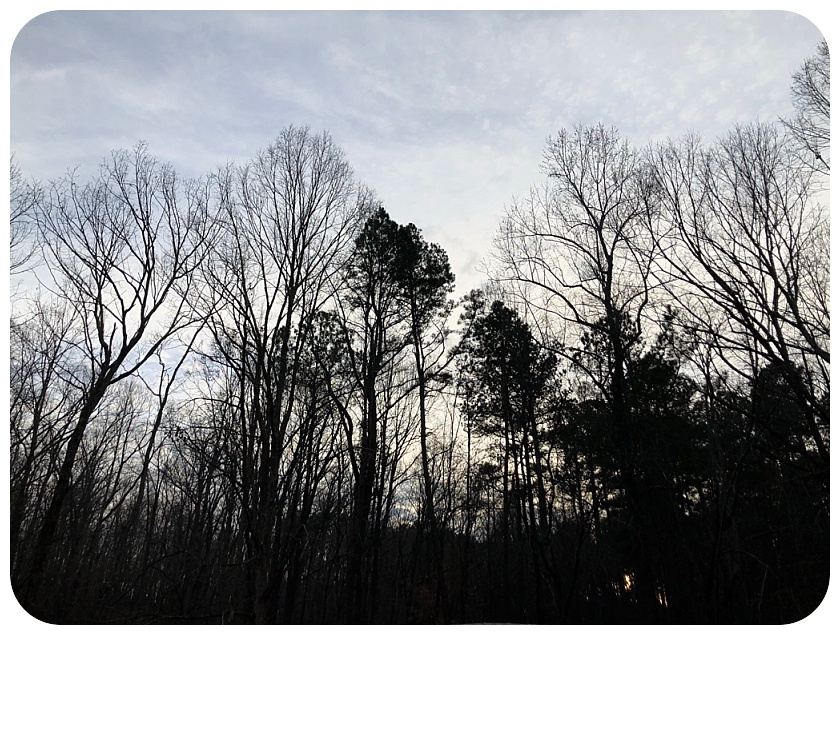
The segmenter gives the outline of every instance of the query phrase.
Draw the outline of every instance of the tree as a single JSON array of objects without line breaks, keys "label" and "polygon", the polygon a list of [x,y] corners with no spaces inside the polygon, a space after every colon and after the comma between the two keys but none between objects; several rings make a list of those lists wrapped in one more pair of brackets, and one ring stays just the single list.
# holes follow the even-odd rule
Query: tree
[{"label": "tree", "polygon": [[69,356],[77,337],[70,308],[65,302],[51,305],[36,301],[32,310],[24,316],[19,314],[12,318],[10,334],[10,425],[11,575],[16,584],[20,583],[26,552],[32,548],[53,476],[65,435],[69,432],[80,398],[77,386],[73,385],[74,365]]},{"label": "tree", "polygon": [[[533,189],[528,199],[509,208],[495,243],[496,277],[523,300],[531,322],[544,334],[553,337],[558,350],[579,369],[586,370],[594,387],[607,402],[614,427],[614,448],[622,491],[635,516],[647,518],[648,489],[639,482],[630,418],[632,409],[628,383],[628,372],[633,352],[644,339],[655,283],[653,272],[656,252],[647,225],[657,205],[652,171],[645,158],[613,129],[597,126],[563,131],[548,142],[542,165],[547,178],[543,190]],[[659,610],[648,554],[643,549],[635,563],[640,598],[652,616]],[[647,533],[642,535],[645,543],[652,542]]]},{"label": "tree", "polygon": [[36,184],[25,181],[22,172],[12,157],[10,164],[10,268],[13,275],[22,272],[31,262],[37,251],[36,243],[30,240],[35,228],[34,219],[35,209],[42,191]]},{"label": "tree", "polygon": [[[445,344],[444,322],[451,308],[448,297],[454,287],[454,278],[445,252],[438,244],[426,242],[417,228],[412,224],[398,228],[394,277],[400,288],[398,299],[407,319],[416,368],[420,411],[420,430],[421,458],[426,504],[423,522],[434,527],[434,496],[429,470],[429,456],[427,440],[428,351],[436,346],[440,350]],[[431,344],[426,344],[426,333],[431,327],[433,331]]]},{"label": "tree", "polygon": [[331,453],[319,457],[315,449],[325,417],[310,368],[317,320],[334,296],[338,278],[365,211],[367,191],[357,185],[345,155],[327,134],[314,134],[306,128],[287,128],[247,165],[222,169],[213,179],[223,234],[200,269],[208,297],[194,300],[195,312],[208,314],[212,345],[206,356],[224,375],[218,399],[232,404],[236,475],[231,478],[245,540],[248,605],[256,623],[276,623],[280,613],[282,596],[294,598],[298,588],[300,567],[296,555],[313,507],[313,493]]},{"label": "tree", "polygon": [[[353,622],[365,619],[375,606],[380,533],[389,520],[381,512],[390,508],[393,483],[385,480],[387,462],[391,463],[391,477],[401,457],[387,453],[388,442],[401,441],[398,426],[389,427],[390,413],[416,390],[418,395],[421,484],[424,501],[420,515],[421,525],[431,531],[438,574],[438,597],[446,597],[434,508],[435,500],[427,425],[430,368],[442,355],[445,332],[443,323],[449,308],[448,296],[454,279],[444,251],[439,246],[427,243],[413,224],[402,226],[393,221],[381,206],[366,221],[346,265],[344,291],[336,303],[336,324],[343,335],[348,360],[346,376],[333,375],[330,385],[334,397],[340,408],[354,475],[353,504],[351,514],[346,585],[346,614]],[[409,347],[413,357],[414,375],[411,379],[402,361]],[[348,402],[340,397],[345,394],[352,397]]]},{"label": "tree", "polygon": [[34,548],[32,563],[19,594],[30,609],[37,610],[45,583],[51,548],[58,537],[62,512],[74,492],[76,459],[93,416],[111,387],[136,375],[167,342],[180,332],[197,323],[185,300],[210,238],[201,184],[190,182],[181,185],[173,169],[156,161],[141,143],[133,152],[118,151],[103,163],[97,178],[81,186],[72,175],[51,184],[37,210],[38,235],[54,280],[44,286],[58,298],[67,302],[82,337],[74,357],[79,365],[77,376],[81,398],[60,462],[52,492]]},{"label": "tree", "polygon": [[827,41],[823,39],[819,44],[814,55],[805,60],[801,67],[793,75],[791,87],[791,95],[796,114],[792,120],[782,121],[804,152],[803,159],[806,165],[827,174],[830,168],[830,56]]},{"label": "tree", "polygon": [[[738,126],[710,145],[693,136],[652,148],[661,220],[651,231],[667,273],[669,295],[682,306],[681,319],[693,335],[702,360],[697,366],[707,421],[709,462],[706,487],[700,489],[708,525],[701,547],[709,540],[708,605],[711,620],[793,620],[818,603],[827,583],[827,570],[819,560],[826,537],[829,458],[829,225],[822,201],[822,175],[828,169],[828,49],[822,46],[794,77],[793,94],[799,116],[782,126],[759,124]],[[810,569],[808,581],[788,576],[786,564],[795,556]],[[765,594],[777,596],[775,608],[769,614]]]},{"label": "tree", "polygon": [[779,129],[766,125],[741,126],[709,148],[693,137],[657,149],[655,165],[665,213],[665,227],[656,235],[663,260],[668,263],[672,295],[684,304],[684,313],[698,315],[693,329],[714,345],[721,365],[751,381],[767,364],[779,369],[807,412],[811,438],[818,449],[825,474],[828,468],[829,387],[828,226],[821,206],[814,201],[813,173],[796,166],[794,152]]},{"label": "tree", "polygon": [[[340,300],[337,306],[342,312],[337,324],[342,333],[344,347],[349,358],[351,393],[355,394],[359,406],[355,411],[342,399],[334,377],[330,383],[332,394],[340,407],[354,477],[348,545],[348,565],[345,583],[345,613],[349,622],[362,622],[366,617],[370,584],[366,578],[366,564],[370,550],[369,531],[372,510],[380,506],[377,490],[385,486],[376,482],[382,471],[381,442],[382,378],[390,372],[406,341],[399,331],[401,320],[397,300],[398,286],[394,278],[395,261],[398,255],[395,245],[400,228],[380,206],[365,222],[355,241],[345,271],[346,305]],[[356,417],[359,423],[357,436]]]},{"label": "tree", "polygon": [[545,467],[538,426],[538,408],[556,368],[556,357],[536,343],[527,324],[512,310],[496,299],[488,308],[479,293],[473,292],[466,310],[467,329],[460,347],[462,371],[458,379],[470,398],[465,407],[468,418],[482,433],[501,436],[504,446],[502,457],[502,488],[503,596],[509,595],[507,575],[508,545],[513,527],[524,528],[529,543],[535,576],[537,619],[541,614],[541,565],[545,567],[554,588],[555,600],[560,587],[554,564],[545,552],[551,533],[552,514],[546,490]]},{"label": "tree", "polygon": [[[430,369],[441,357],[445,344],[445,321],[452,307],[448,297],[454,286],[454,278],[446,253],[439,245],[425,241],[420,232],[413,224],[400,227],[397,235],[395,268],[394,277],[400,288],[398,299],[406,316],[415,365],[419,406],[419,437],[424,499],[421,526],[430,530],[437,576],[436,602],[440,602],[445,622],[449,619],[449,605],[444,573],[442,540],[439,533],[435,509],[435,488],[430,467],[428,408]],[[437,358],[430,358],[430,350],[438,349]],[[426,335],[431,330],[431,341]]]}]

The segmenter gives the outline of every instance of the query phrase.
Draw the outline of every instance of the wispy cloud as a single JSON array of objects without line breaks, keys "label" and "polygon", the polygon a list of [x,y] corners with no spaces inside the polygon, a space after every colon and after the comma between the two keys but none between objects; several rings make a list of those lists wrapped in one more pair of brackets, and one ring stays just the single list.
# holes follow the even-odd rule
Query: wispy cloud
[{"label": "wispy cloud", "polygon": [[464,289],[475,276],[467,268],[488,246],[505,203],[538,179],[540,154],[546,138],[562,127],[604,121],[640,143],[693,130],[715,137],[737,122],[787,114],[790,74],[815,47],[821,32],[802,16],[784,12],[279,12],[252,13],[116,12],[55,12],[34,18],[19,34],[11,54],[11,143],[19,164],[33,177],[55,176],[76,162],[90,170],[111,149],[146,140],[155,154],[171,161],[187,175],[199,175],[229,160],[245,160],[290,123],[328,130],[347,153],[360,178],[374,186],[396,219],[413,221],[431,237],[452,250]]}]

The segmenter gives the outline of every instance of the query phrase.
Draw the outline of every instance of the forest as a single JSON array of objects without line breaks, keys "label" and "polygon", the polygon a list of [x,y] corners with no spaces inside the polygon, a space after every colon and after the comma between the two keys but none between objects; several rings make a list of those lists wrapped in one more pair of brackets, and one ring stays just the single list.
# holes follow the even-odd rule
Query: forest
[{"label": "forest", "polygon": [[12,587],[21,606],[38,620],[58,624],[777,624],[800,621],[820,606],[829,581],[829,51],[824,41],[791,77],[792,119],[736,125],[713,142],[696,134],[636,147],[613,127],[576,125],[548,138],[541,163],[542,180],[502,212],[481,288],[459,295],[445,246],[425,239],[421,224],[394,222],[379,196],[356,179],[346,155],[328,133],[290,126],[245,164],[228,164],[200,179],[184,179],[143,145],[110,153],[90,180],[71,173],[47,182],[30,180],[12,158],[10,170],[10,526]]}]

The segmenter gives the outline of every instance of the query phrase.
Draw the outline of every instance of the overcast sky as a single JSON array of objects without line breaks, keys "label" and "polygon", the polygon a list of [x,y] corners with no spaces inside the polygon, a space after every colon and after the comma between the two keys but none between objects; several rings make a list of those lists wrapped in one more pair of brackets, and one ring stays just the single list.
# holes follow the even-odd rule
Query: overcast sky
[{"label": "overcast sky", "polygon": [[54,12],[34,17],[18,34],[11,52],[11,150],[26,175],[47,180],[78,164],[84,176],[110,151],[145,140],[156,157],[172,162],[184,176],[203,175],[228,160],[244,162],[288,125],[307,125],[316,131],[327,130],[346,153],[359,179],[374,189],[395,221],[413,222],[447,250],[458,278],[456,293],[463,293],[481,280],[474,269],[487,250],[505,206],[540,180],[539,164],[546,137],[579,123],[614,125],[636,144],[694,131],[713,138],[740,121],[771,120],[790,113],[789,76],[814,51],[823,31],[801,15],[782,11],[734,12],[587,11],[467,12]]}]

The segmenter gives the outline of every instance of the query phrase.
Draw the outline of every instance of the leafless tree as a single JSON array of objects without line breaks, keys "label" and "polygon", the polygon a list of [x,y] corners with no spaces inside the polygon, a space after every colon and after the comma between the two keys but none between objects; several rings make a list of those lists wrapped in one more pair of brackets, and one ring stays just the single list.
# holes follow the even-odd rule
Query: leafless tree
[{"label": "leafless tree", "polygon": [[276,622],[279,609],[282,581],[290,563],[289,550],[301,532],[312,506],[313,484],[301,496],[300,473],[320,467],[312,446],[302,439],[317,429],[311,421],[325,419],[303,403],[316,319],[333,297],[336,279],[361,221],[366,192],[357,185],[343,153],[327,134],[316,135],[305,128],[287,128],[269,147],[244,166],[223,168],[215,178],[215,193],[224,234],[201,269],[208,298],[194,301],[196,312],[210,314],[209,327],[213,342],[207,357],[226,373],[224,401],[233,401],[241,450],[236,481],[242,526],[246,527],[253,612],[256,622]]},{"label": "leafless tree", "polygon": [[32,260],[37,252],[37,246],[32,238],[35,228],[34,216],[41,190],[36,184],[26,181],[20,168],[12,158],[10,162],[10,268],[12,275],[17,274],[25,270],[32,264]]},{"label": "leafless tree", "polygon": [[715,144],[707,147],[696,136],[660,147],[655,152],[660,191],[667,211],[665,229],[656,237],[675,283],[672,294],[683,302],[687,314],[707,315],[694,321],[694,329],[717,347],[716,352],[725,367],[751,381],[764,366],[777,367],[809,416],[812,438],[827,462],[828,403],[830,346],[828,221],[814,187],[814,173],[796,165],[796,152],[782,131],[771,125],[739,126]]},{"label": "leafless tree", "polygon": [[654,250],[644,229],[649,205],[650,178],[641,156],[616,130],[599,126],[562,131],[547,144],[542,167],[546,177],[543,188],[533,188],[529,197],[510,206],[495,242],[496,275],[514,300],[520,297],[534,327],[543,334],[545,343],[556,341],[574,348],[583,330],[604,330],[615,353],[610,386],[602,385],[620,401],[628,341],[640,338],[651,295]]},{"label": "leafless tree", "polygon": [[[527,315],[544,342],[560,352],[580,372],[587,375],[592,388],[605,400],[612,418],[611,429],[613,452],[623,496],[631,514],[640,520],[650,517],[648,489],[639,482],[639,439],[632,427],[632,401],[630,379],[634,354],[638,354],[645,339],[658,291],[655,270],[657,254],[646,225],[657,207],[653,175],[644,157],[614,130],[600,125],[562,131],[548,142],[543,161],[546,184],[509,208],[495,243],[496,274]],[[657,609],[653,568],[646,548],[652,545],[652,531],[643,529],[639,534],[641,547],[634,560],[640,599],[653,615]]]},{"label": "leafless tree", "polygon": [[76,337],[71,313],[67,304],[48,304],[36,299],[32,307],[12,317],[10,336],[11,349],[10,364],[10,477],[12,578],[18,581],[25,548],[31,548],[45,509],[48,491],[54,479],[56,464],[80,400],[80,392],[74,382],[74,365],[70,357]]},{"label": "leafless tree", "polygon": [[132,152],[118,151],[102,164],[97,178],[82,185],[73,174],[50,185],[37,209],[38,233],[52,280],[42,283],[45,289],[68,305],[81,338],[74,349],[81,400],[65,445],[52,492],[37,539],[23,597],[29,603],[37,605],[38,591],[43,585],[63,511],[74,490],[76,460],[93,417],[111,387],[139,373],[143,367],[174,336],[197,322],[185,299],[208,244],[205,192],[198,182],[181,183],[172,168],[155,161],[142,143]]},{"label": "leafless tree", "polygon": [[814,55],[805,60],[801,67],[792,75],[791,94],[796,113],[794,119],[782,121],[804,152],[803,159],[807,166],[828,174],[830,167],[830,56],[827,42],[823,39],[819,44]]}]

